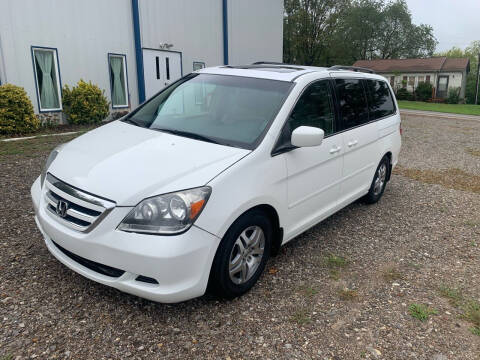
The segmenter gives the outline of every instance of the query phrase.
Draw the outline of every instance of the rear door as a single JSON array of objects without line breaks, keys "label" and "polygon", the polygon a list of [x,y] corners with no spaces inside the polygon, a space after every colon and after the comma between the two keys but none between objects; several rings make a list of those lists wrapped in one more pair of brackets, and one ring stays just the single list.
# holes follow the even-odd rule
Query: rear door
[{"label": "rear door", "polygon": [[343,154],[342,135],[337,133],[338,127],[336,120],[332,86],[330,80],[319,80],[307,86],[294,108],[282,131],[280,142],[285,146],[289,146],[292,131],[300,126],[309,126],[321,128],[325,133],[325,138],[320,146],[297,148],[283,154],[286,160],[288,176],[287,182],[288,194],[288,224],[286,237],[290,238],[298,234],[334,212],[336,207],[340,189],[340,181],[342,174],[342,158]]},{"label": "rear door", "polygon": [[377,123],[369,118],[369,114],[366,90],[364,87],[364,81],[353,74],[335,74],[335,87],[340,115],[342,119],[343,129],[342,137],[344,152],[344,159],[340,192],[339,205],[343,206],[351,202],[368,191],[376,168],[379,148]]},{"label": "rear door", "polygon": [[182,72],[181,53],[171,51],[148,49],[143,49],[144,73],[146,99],[151,97],[162,89],[178,79],[182,76]]}]

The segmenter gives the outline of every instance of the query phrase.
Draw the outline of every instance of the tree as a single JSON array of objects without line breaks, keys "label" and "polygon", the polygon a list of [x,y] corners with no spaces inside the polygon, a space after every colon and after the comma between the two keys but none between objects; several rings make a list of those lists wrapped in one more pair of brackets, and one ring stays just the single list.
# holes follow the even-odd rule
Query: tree
[{"label": "tree", "polygon": [[405,0],[397,0],[393,2],[382,0],[285,0],[284,35],[284,61],[309,65],[350,64],[359,59],[422,57],[432,55],[437,43],[431,26],[423,24],[418,25],[412,24],[412,18]]},{"label": "tree", "polygon": [[308,65],[318,64],[320,58],[326,49],[329,40],[329,36],[333,31],[338,19],[348,0],[285,0],[284,9],[285,9],[284,24],[284,61],[291,63],[298,63]]}]

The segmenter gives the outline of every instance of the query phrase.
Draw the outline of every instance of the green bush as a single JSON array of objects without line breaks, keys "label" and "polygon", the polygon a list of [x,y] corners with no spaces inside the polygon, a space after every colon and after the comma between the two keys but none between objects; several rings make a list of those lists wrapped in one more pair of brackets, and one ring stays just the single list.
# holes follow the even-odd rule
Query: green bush
[{"label": "green bush", "polygon": [[34,113],[32,104],[25,90],[21,87],[10,84],[5,84],[0,86],[0,134],[7,135],[23,134],[32,132],[38,130],[40,123],[37,117]]},{"label": "green bush", "polygon": [[413,95],[404,88],[399,88],[397,91],[396,96],[397,100],[413,100]]},{"label": "green bush", "polygon": [[460,94],[460,88],[451,88],[450,90],[449,88],[448,96],[445,101],[446,103],[451,104],[458,104],[460,100],[459,92]]},{"label": "green bush", "polygon": [[67,117],[67,121],[72,124],[91,124],[98,123],[105,119],[109,114],[109,103],[103,91],[96,85],[80,80],[77,85],[71,88],[67,85],[63,86],[62,102],[63,106],[63,110]]},{"label": "green bush", "polygon": [[415,91],[416,99],[420,101],[426,101],[432,98],[432,94],[433,88],[432,84],[428,82],[420,82],[417,87]]}]

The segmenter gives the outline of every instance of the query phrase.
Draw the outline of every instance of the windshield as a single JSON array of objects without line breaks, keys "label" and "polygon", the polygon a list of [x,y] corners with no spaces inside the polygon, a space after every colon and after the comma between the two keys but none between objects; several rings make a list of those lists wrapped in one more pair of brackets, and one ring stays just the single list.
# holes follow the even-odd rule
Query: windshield
[{"label": "windshield", "polygon": [[129,122],[135,125],[197,139],[226,145],[252,149],[256,147],[281,107],[293,84],[282,81],[232,76],[205,74],[192,74],[175,83],[155,96],[128,116],[124,121]]}]

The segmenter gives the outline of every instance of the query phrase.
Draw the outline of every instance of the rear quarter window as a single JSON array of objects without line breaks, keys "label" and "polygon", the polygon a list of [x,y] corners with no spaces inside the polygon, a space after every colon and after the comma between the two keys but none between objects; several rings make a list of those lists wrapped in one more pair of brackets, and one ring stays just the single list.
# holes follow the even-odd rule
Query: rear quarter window
[{"label": "rear quarter window", "polygon": [[370,118],[370,120],[374,120],[382,118],[391,115],[395,113],[395,107],[391,92],[386,82],[378,80],[371,80],[365,80],[367,91],[367,96]]}]

